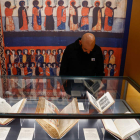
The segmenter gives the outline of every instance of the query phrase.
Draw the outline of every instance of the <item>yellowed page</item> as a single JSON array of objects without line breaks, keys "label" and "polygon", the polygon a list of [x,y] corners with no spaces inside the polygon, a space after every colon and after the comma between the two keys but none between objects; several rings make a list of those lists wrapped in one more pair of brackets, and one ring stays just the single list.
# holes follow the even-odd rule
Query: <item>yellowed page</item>
[{"label": "yellowed page", "polygon": [[139,130],[140,130],[140,127],[138,123],[135,119],[116,119],[114,122],[115,125],[119,131],[119,132],[123,139],[125,139],[133,134]]},{"label": "yellowed page", "polygon": [[107,130],[111,133],[120,138],[121,138],[120,134],[114,123],[112,119],[102,119],[102,121],[106,130]]},{"label": "yellowed page", "polygon": [[[78,119],[60,119],[59,122],[59,129],[60,135],[63,134],[64,134],[70,130],[72,126],[73,127],[78,121]],[[67,105],[61,112],[61,114],[79,114],[79,110],[77,100],[76,98],[72,100],[72,102]]]},{"label": "yellowed page", "polygon": [[[44,113],[49,114],[58,114],[59,112],[58,108],[52,103],[50,101],[46,100],[45,99],[45,104]],[[58,130],[59,123],[59,119],[44,119],[46,122],[50,124]]]}]

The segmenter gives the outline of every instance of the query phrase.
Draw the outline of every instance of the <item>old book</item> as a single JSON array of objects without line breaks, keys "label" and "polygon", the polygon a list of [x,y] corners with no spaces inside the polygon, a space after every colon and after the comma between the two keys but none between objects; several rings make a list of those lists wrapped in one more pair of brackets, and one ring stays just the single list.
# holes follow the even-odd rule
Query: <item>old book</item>
[{"label": "old book", "polygon": [[[26,99],[23,99],[18,102],[12,106],[6,102],[6,100],[2,98],[0,98],[0,113],[20,113],[24,107],[25,103],[26,103]],[[0,123],[1,125],[5,125],[9,123],[15,119],[13,118],[0,118]]]},{"label": "old book", "polygon": [[109,92],[106,92],[101,98],[97,100],[87,91],[86,93],[89,101],[95,108],[99,113],[102,113],[106,111],[109,107],[115,103],[114,99],[112,97]]},{"label": "old book", "polygon": [[134,134],[140,130],[140,126],[136,120],[134,119],[117,119],[114,121],[111,119],[102,119],[103,124],[106,130],[113,135],[113,136],[118,138],[122,140],[129,138],[130,136]]},{"label": "old book", "polygon": [[[36,119],[36,120],[40,125],[48,134],[51,138],[59,139],[63,137],[79,120],[80,119]],[[58,113],[63,114],[79,114],[79,112],[78,103],[76,98],[73,99],[71,103],[70,103],[60,112],[59,110],[54,104],[42,97],[40,97],[37,105],[36,112],[37,113],[41,113],[50,114],[51,113],[60,114]]]}]

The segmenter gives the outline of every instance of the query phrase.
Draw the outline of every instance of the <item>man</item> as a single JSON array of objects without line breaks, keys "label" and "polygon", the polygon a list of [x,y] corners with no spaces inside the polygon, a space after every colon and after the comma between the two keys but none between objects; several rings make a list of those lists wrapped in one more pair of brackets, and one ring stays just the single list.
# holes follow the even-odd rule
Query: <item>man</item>
[{"label": "man", "polygon": [[67,76],[104,76],[104,62],[102,52],[100,47],[95,44],[95,37],[94,35],[90,33],[87,33],[83,35],[82,38],[77,40],[73,43],[67,46],[63,55],[63,56],[60,69],[60,75]]}]

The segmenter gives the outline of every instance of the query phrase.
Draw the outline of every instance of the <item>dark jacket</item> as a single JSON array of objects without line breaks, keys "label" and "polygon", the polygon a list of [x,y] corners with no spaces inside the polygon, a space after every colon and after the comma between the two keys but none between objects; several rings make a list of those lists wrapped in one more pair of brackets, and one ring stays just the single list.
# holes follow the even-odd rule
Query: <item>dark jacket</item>
[{"label": "dark jacket", "polygon": [[93,50],[88,54],[84,52],[83,53],[82,47],[79,43],[80,38],[73,43],[67,46],[63,55],[63,56],[60,69],[60,76],[94,76],[104,76],[104,64],[102,52],[100,47],[96,45],[95,46]]}]

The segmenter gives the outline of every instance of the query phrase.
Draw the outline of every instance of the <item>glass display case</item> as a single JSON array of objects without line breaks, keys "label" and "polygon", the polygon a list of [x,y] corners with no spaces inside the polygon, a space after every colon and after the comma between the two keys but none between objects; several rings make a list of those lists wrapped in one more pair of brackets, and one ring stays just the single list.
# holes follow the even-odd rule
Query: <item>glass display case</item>
[{"label": "glass display case", "polygon": [[30,77],[24,76],[1,76],[0,79],[0,122],[0,139],[13,140],[19,140],[23,139],[30,140],[47,140],[52,139],[75,140],[89,140],[93,139],[98,140],[112,140],[119,139],[140,140],[140,128],[139,124],[140,112],[140,86],[136,84],[133,80],[128,77],[48,77],[34,76]]}]

